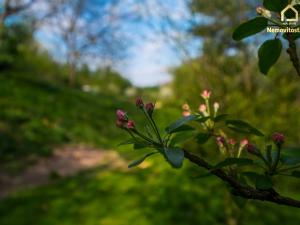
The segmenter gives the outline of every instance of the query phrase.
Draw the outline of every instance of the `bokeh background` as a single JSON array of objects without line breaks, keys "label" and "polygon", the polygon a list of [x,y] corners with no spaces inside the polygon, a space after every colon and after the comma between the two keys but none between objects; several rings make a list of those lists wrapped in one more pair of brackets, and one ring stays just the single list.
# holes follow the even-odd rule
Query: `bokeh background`
[{"label": "bokeh background", "polygon": [[[149,101],[155,101],[157,109],[154,116],[162,130],[169,123],[181,116],[181,105],[187,102],[196,111],[200,103],[200,92],[204,89],[212,90],[212,99],[220,102],[222,112],[247,121],[267,133],[278,131],[285,133],[288,147],[300,145],[299,127],[300,123],[300,81],[293,70],[286,53],[282,52],[279,62],[266,77],[258,73],[256,51],[260,43],[271,36],[265,33],[236,44],[231,38],[232,31],[238,24],[255,14],[255,9],[263,1],[249,0],[39,0],[0,0],[0,15],[0,225],[129,225],[133,224],[146,225],[226,224],[231,225],[299,224],[300,210],[261,202],[249,201],[244,206],[231,196],[222,182],[212,177],[194,179],[205,172],[186,162],[181,170],[172,169],[160,156],[153,157],[134,169],[127,169],[127,164],[145,151],[133,150],[127,146],[118,147],[118,143],[127,139],[127,135],[115,127],[115,111],[120,108],[126,109],[140,126],[144,121],[133,105],[135,97],[140,96]],[[300,181],[294,178],[276,180],[281,193],[300,199]],[[191,142],[184,143],[185,147],[214,161],[219,156],[215,144],[213,139],[204,146],[198,146]]]}]

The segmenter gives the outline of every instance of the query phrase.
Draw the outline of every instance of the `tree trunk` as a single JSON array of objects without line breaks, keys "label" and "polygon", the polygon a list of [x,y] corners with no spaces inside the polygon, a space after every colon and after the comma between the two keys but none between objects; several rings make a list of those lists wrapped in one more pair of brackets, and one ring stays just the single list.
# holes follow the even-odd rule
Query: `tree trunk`
[{"label": "tree trunk", "polygon": [[70,62],[69,65],[69,75],[68,73],[69,84],[70,86],[74,86],[76,82],[76,71],[75,64],[72,62]]}]

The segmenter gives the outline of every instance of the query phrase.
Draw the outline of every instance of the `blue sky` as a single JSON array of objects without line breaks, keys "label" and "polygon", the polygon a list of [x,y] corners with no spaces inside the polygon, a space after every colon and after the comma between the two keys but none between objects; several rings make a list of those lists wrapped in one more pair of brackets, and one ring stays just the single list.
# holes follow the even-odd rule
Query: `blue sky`
[{"label": "blue sky", "polygon": [[[158,0],[145,0],[145,4],[149,4],[147,8],[152,8],[156,6],[150,4],[159,4],[160,10],[158,12],[154,10],[146,13],[145,17],[142,20],[128,28],[127,32],[132,39],[133,44],[129,51],[128,56],[123,60],[117,64],[116,69],[119,71],[135,85],[140,86],[150,86],[162,84],[171,80],[169,69],[180,64],[180,62],[188,57],[192,57],[199,54],[199,50],[200,42],[183,34],[188,26],[188,21],[191,17],[186,6],[186,0],[166,0],[162,1]],[[41,29],[36,33],[36,37],[43,47],[47,49],[54,54],[55,58],[61,60],[59,51],[56,51],[60,43],[47,27]],[[179,44],[174,42],[173,38],[169,38],[169,36],[176,37],[176,39],[188,54],[183,54],[183,49],[178,48]],[[172,22],[172,25],[166,22],[165,18],[166,14]]]}]

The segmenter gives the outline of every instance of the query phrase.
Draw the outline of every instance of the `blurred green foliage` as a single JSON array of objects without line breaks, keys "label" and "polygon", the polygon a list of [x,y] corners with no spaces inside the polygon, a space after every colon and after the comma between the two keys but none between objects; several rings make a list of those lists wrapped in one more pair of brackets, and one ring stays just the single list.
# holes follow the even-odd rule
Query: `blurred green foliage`
[{"label": "blurred green foliage", "polygon": [[242,210],[238,208],[231,199],[224,184],[214,178],[196,179],[191,178],[199,169],[187,165],[181,170],[172,170],[167,163],[163,162],[160,157],[155,157],[147,163],[151,163],[149,168],[143,169],[136,169],[129,172],[111,171],[101,168],[83,173],[76,176],[57,181],[51,185],[31,190],[20,192],[0,202],[0,224],[7,225],[19,225],[40,224],[47,225],[60,224],[69,225],[73,224],[92,225],[96,224],[107,225],[127,225],[131,224],[148,225],[156,224],[160,225],[171,224],[181,225],[190,224],[210,224],[214,225],[227,224],[259,225],[270,224],[281,224],[283,220],[288,225],[297,225],[300,218],[298,209],[283,207],[268,203],[249,201]]}]

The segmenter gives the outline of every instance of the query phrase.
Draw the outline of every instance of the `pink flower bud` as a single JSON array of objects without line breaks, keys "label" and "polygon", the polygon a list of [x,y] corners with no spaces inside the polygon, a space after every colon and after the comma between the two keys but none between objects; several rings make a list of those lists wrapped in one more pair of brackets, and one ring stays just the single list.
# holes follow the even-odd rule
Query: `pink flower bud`
[{"label": "pink flower bud", "polygon": [[187,117],[191,115],[191,112],[189,111],[183,111],[182,115],[185,117]]},{"label": "pink flower bud", "polygon": [[218,102],[215,102],[213,106],[214,107],[214,111],[217,112],[220,106]]},{"label": "pink flower bud", "polygon": [[116,126],[119,128],[123,128],[124,124],[124,122],[120,120],[117,119],[116,122]]},{"label": "pink flower bud", "polygon": [[284,143],[285,139],[284,135],[280,133],[275,133],[272,135],[272,139],[275,144],[279,146],[280,146]]},{"label": "pink flower bud", "polygon": [[222,136],[220,136],[216,138],[216,141],[219,146],[224,146],[226,142],[225,138]]},{"label": "pink flower bud", "polygon": [[259,153],[259,149],[254,145],[250,143],[249,142],[246,146],[246,150],[251,154],[253,154],[258,155]]},{"label": "pink flower bud", "polygon": [[236,140],[235,140],[231,138],[231,139],[228,140],[228,143],[231,145],[235,145],[237,143]]},{"label": "pink flower bud", "polygon": [[148,114],[151,116],[153,112],[155,107],[154,103],[150,102],[151,103],[147,103],[145,107]]},{"label": "pink flower bud", "polygon": [[117,120],[122,121],[127,121],[128,120],[127,117],[126,112],[125,112],[122,110],[118,109],[116,113],[117,117]]},{"label": "pink flower bud", "polygon": [[127,128],[130,129],[135,129],[135,125],[134,121],[130,120],[127,122]]},{"label": "pink flower bud", "polygon": [[210,97],[211,92],[207,90],[204,90],[201,95],[204,99],[209,99]]},{"label": "pink flower bud", "polygon": [[189,111],[190,109],[189,105],[186,103],[182,105],[182,109],[185,111]]},{"label": "pink flower bud", "polygon": [[247,139],[243,139],[240,143],[240,145],[242,148],[246,146],[249,142]]},{"label": "pink flower bud", "polygon": [[204,113],[206,112],[207,108],[205,104],[201,104],[199,107],[199,112]]},{"label": "pink flower bud", "polygon": [[136,100],[136,106],[139,108],[143,108],[144,104],[142,98],[141,97],[137,97]]}]

